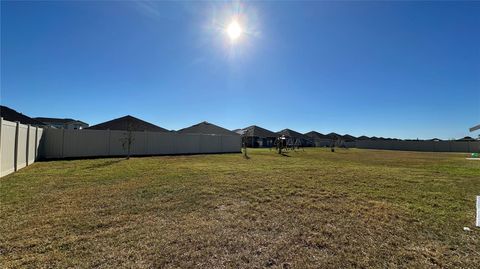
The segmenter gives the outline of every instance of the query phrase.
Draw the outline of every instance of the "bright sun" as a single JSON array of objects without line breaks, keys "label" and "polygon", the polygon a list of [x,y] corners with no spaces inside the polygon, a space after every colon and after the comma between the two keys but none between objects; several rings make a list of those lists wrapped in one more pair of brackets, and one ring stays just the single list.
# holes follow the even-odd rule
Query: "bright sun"
[{"label": "bright sun", "polygon": [[239,23],[235,20],[234,20],[227,26],[226,31],[229,37],[232,42],[238,39],[241,35],[243,31]]}]

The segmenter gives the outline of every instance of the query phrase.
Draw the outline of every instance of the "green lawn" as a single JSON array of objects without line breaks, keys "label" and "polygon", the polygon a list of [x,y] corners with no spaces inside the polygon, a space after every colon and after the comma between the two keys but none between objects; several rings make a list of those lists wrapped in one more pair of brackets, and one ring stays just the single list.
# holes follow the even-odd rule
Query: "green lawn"
[{"label": "green lawn", "polygon": [[[466,154],[426,153],[348,149],[332,153],[325,149],[307,149],[282,156],[268,150],[249,150],[250,159],[244,159],[241,154],[152,157],[125,159],[104,159],[40,162],[0,179],[0,267],[110,268],[121,267],[137,268],[240,267],[308,268],[379,267],[425,267],[478,268],[480,261],[480,229],[475,227],[475,196],[480,194],[480,162],[465,160]],[[471,232],[462,231],[464,226],[471,227]]]}]

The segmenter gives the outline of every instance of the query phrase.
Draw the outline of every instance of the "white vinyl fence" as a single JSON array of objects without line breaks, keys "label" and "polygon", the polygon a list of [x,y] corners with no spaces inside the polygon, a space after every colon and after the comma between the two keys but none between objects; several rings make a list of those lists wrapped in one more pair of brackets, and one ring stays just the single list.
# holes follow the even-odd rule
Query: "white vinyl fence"
[{"label": "white vinyl fence", "polygon": [[438,152],[470,152],[468,153],[480,152],[480,141],[408,141],[386,140],[361,140],[356,142],[356,147],[366,149],[377,149],[394,150],[415,151]]},{"label": "white vinyl fence", "polygon": [[[0,118],[0,177],[7,175],[33,163],[39,158],[46,159],[121,156],[126,156],[128,149],[129,131],[99,130],[69,130],[48,128],[44,129],[14,122],[7,121]],[[131,156],[190,154],[215,153],[234,153],[241,151],[241,137],[237,135],[214,135],[192,134],[180,134],[172,132],[130,132],[131,139],[130,152]]]},{"label": "white vinyl fence", "polygon": [[[129,132],[125,131],[107,130],[76,130],[54,129],[46,129],[44,135],[44,140],[41,146],[41,157],[47,159],[68,158],[91,157],[124,156],[127,154]],[[131,150],[131,156],[154,155],[196,154],[205,153],[232,153],[241,151],[241,137],[238,135],[215,135],[193,134],[182,134],[171,132],[139,132],[135,131],[130,133],[132,137]]]},{"label": "white vinyl fence", "polygon": [[43,132],[42,128],[35,127],[14,122],[4,120],[0,117],[0,177],[2,177],[18,170],[36,161],[38,157],[38,150]]}]

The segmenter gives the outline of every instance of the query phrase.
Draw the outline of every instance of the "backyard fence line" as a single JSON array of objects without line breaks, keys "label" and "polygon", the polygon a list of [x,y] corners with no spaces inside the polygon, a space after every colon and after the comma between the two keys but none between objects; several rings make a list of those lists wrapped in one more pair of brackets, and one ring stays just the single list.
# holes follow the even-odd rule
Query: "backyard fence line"
[{"label": "backyard fence line", "polygon": [[0,177],[2,177],[16,171],[33,163],[38,159],[38,150],[43,134],[44,129],[28,125],[21,124],[18,122],[7,121],[0,117]]},{"label": "backyard fence line", "polygon": [[77,158],[86,157],[96,157],[123,156],[127,155],[128,149],[128,137],[131,136],[130,156],[159,155],[195,154],[210,153],[236,153],[241,151],[241,137],[236,135],[183,134],[172,132],[129,131],[107,130],[87,130],[46,129],[44,135],[44,140],[40,149],[40,156],[45,159]]},{"label": "backyard fence line", "polygon": [[356,142],[356,147],[363,149],[373,149],[396,150],[413,151],[436,152],[462,152],[469,153],[480,152],[480,141],[411,141],[389,140],[360,140]]},{"label": "backyard fence line", "polygon": [[190,154],[215,153],[236,153],[241,151],[241,137],[236,135],[181,134],[172,132],[152,132],[146,131],[142,132],[134,131],[133,132],[110,130],[71,130],[47,128],[40,128],[0,119],[0,178],[33,163],[39,159],[52,159],[94,157],[126,156],[128,149],[128,138],[130,134],[130,156]]},{"label": "backyard fence line", "polygon": [[331,139],[314,139],[313,138],[312,143],[314,146],[315,147],[331,147],[333,143],[336,147],[356,148],[356,141],[338,141]]}]

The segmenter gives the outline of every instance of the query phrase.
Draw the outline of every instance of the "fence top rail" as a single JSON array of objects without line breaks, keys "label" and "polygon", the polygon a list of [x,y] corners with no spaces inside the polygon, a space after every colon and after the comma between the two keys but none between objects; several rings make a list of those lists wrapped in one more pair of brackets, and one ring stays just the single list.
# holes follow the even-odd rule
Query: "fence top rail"
[{"label": "fence top rail", "polygon": [[[16,126],[17,123],[15,122],[8,121],[4,119],[3,118],[2,123],[3,125],[12,126]],[[19,124],[22,125],[24,124]]]},{"label": "fence top rail", "polygon": [[[179,136],[189,136],[216,137],[236,137],[240,138],[242,136],[231,134],[232,135],[226,134],[211,134],[191,133],[187,133],[167,132],[163,132],[143,131],[132,131],[133,134],[153,134],[161,136],[166,136],[170,135]],[[58,129],[48,128],[47,130],[51,131],[55,131],[59,132],[64,131],[74,133],[72,132],[85,133],[103,133],[108,132],[117,133],[121,133],[123,134],[129,132],[126,130],[102,130],[84,129],[76,130],[62,129]]]}]

